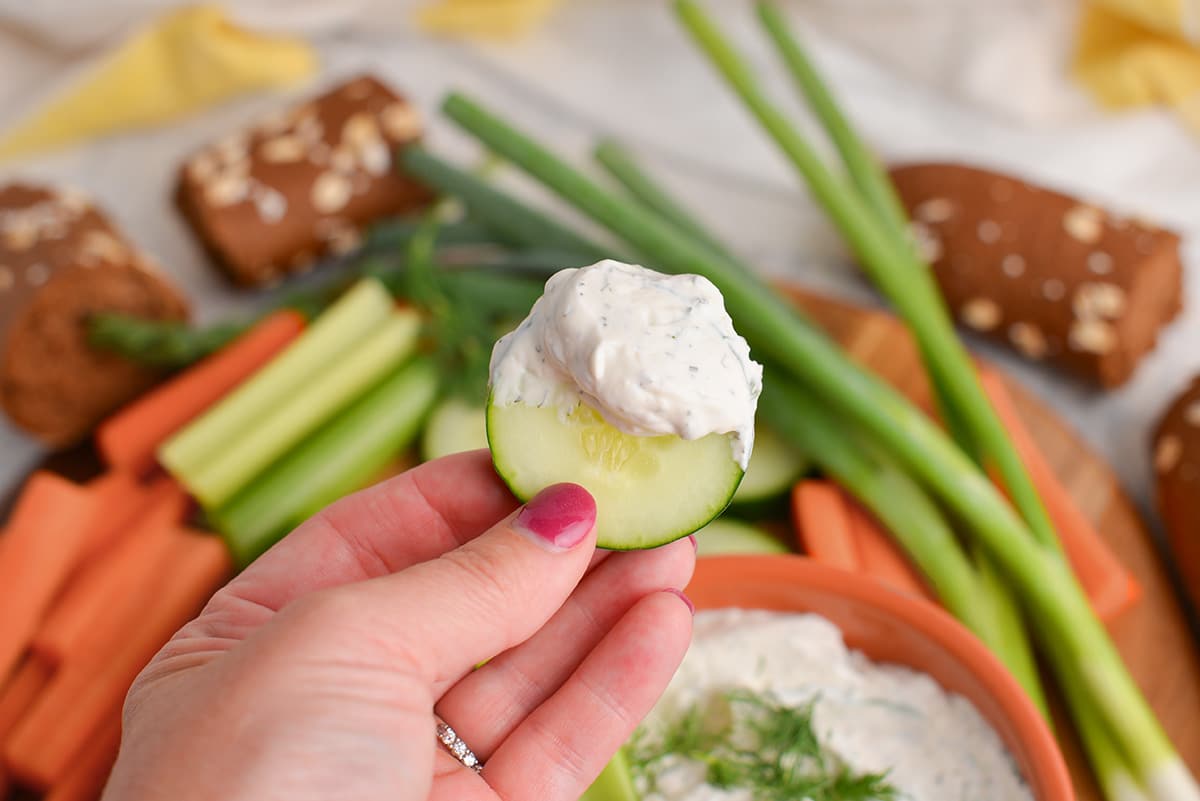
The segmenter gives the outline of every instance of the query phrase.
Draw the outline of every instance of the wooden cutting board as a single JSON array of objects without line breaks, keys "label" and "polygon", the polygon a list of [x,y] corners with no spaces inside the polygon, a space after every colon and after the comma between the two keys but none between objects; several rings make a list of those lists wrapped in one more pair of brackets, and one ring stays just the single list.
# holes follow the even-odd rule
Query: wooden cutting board
[{"label": "wooden cutting board", "polygon": [[[1188,628],[1187,621],[1146,528],[1109,466],[1088,448],[1063,420],[1011,378],[1008,382],[1013,399],[1028,428],[1076,501],[1142,586],[1141,601],[1108,627],[1128,666],[1193,774],[1200,777],[1200,651]],[[789,289],[795,300],[857,360],[925,408],[931,408],[931,395],[915,345],[900,322],[891,315]],[[1055,704],[1056,730],[1075,781],[1080,801],[1104,801],[1060,704]]]}]

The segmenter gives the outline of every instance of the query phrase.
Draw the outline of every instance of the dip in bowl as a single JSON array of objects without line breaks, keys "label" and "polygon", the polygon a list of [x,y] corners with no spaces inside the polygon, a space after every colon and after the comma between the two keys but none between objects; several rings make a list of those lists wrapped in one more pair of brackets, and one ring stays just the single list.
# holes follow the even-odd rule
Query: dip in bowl
[{"label": "dip in bowl", "polygon": [[1016,682],[982,644],[953,618],[932,604],[897,594],[874,582],[794,556],[726,556],[701,559],[687,591],[699,611],[731,608],[817,614],[840,628],[847,647],[861,652],[873,662],[900,665],[931,677],[944,691],[967,699],[1000,738],[1033,797],[1039,801],[1072,801],[1075,797],[1065,763],[1047,725]]}]

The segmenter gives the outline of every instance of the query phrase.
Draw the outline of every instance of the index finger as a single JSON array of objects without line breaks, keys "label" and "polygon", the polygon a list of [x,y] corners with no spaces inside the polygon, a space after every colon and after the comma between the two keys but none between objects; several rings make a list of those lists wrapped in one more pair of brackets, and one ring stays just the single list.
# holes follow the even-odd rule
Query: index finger
[{"label": "index finger", "polygon": [[273,611],[312,591],[382,576],[434,558],[474,538],[514,510],[519,504],[493,470],[488,450],[480,450],[451,455],[419,466],[395,477],[341,499],[306,521],[246,568],[224,591]]}]

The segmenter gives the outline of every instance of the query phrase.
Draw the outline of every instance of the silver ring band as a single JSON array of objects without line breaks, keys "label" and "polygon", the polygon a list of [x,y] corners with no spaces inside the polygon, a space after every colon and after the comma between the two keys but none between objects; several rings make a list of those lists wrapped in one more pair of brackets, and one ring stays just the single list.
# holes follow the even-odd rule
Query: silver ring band
[{"label": "silver ring band", "polygon": [[483,764],[466,744],[449,725],[438,721],[436,728],[436,734],[439,741],[453,757],[463,765],[478,774],[483,768]]}]

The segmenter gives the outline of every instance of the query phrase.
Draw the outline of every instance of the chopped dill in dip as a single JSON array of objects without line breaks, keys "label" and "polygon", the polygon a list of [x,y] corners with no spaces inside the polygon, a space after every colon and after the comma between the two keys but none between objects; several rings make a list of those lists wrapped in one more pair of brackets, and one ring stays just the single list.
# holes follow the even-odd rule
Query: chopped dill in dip
[{"label": "chopped dill in dip", "polygon": [[[782,797],[765,784],[755,787],[755,777],[779,775],[774,765],[753,763],[763,743],[743,743],[741,750],[706,743],[705,749],[719,758],[691,759],[662,755],[662,744],[695,742],[697,709],[710,717],[748,702],[760,721],[796,727],[809,714],[809,726],[796,729],[814,734],[818,742],[799,756],[824,764],[809,764],[809,770],[823,770],[831,782],[841,775],[848,792],[813,796],[834,801],[877,798],[910,801],[1033,801],[998,736],[968,700],[946,692],[927,675],[899,666],[873,663],[859,652],[846,649],[839,628],[817,615],[726,609],[697,614],[693,643],[668,689],[644,723],[633,745],[632,760],[645,801],[775,801]],[[725,752],[743,755],[726,766],[719,757]],[[791,718],[778,712],[781,707],[797,711]],[[722,777],[731,773],[739,780],[727,784]]]}]

